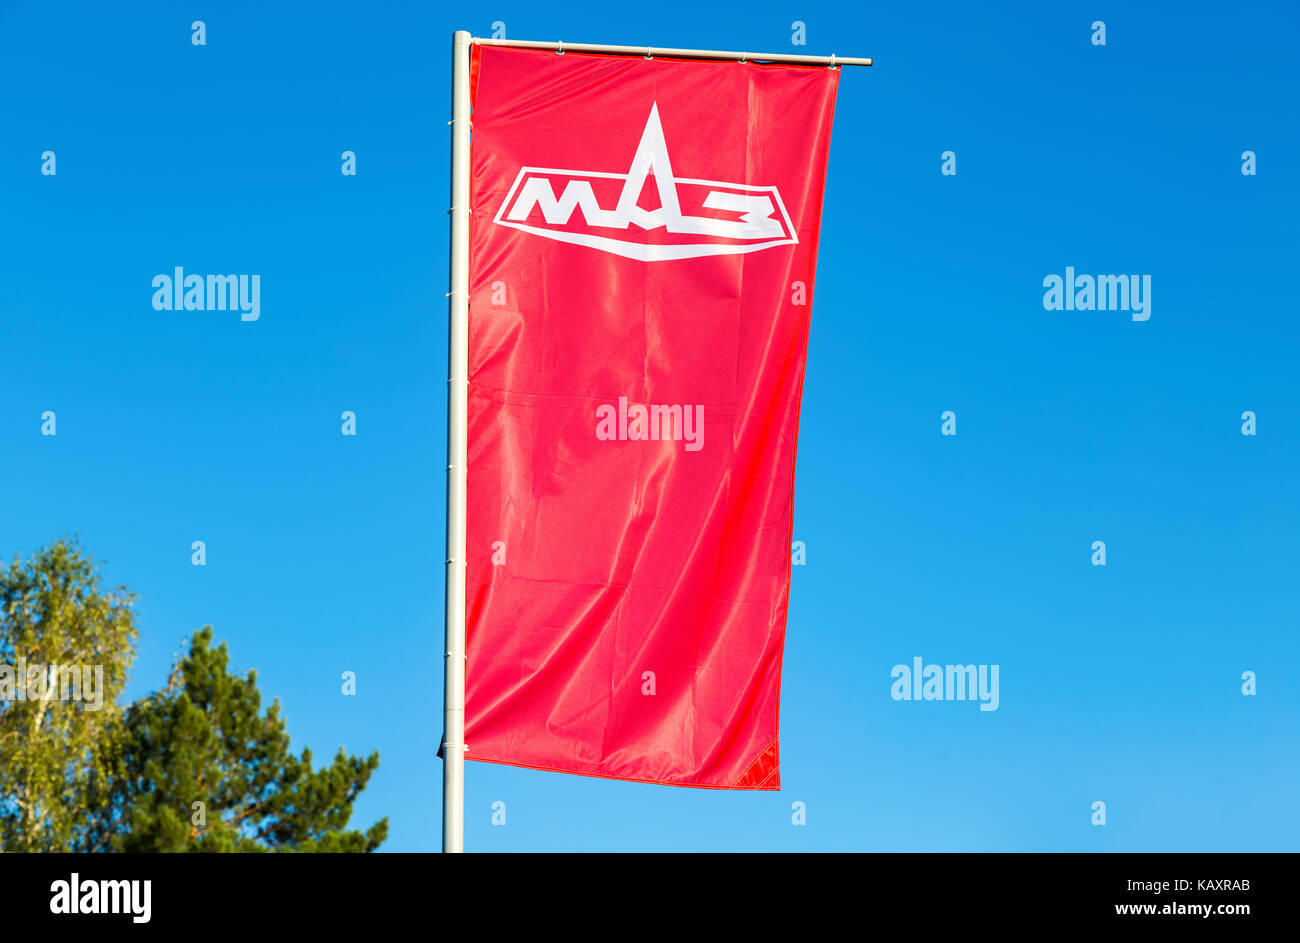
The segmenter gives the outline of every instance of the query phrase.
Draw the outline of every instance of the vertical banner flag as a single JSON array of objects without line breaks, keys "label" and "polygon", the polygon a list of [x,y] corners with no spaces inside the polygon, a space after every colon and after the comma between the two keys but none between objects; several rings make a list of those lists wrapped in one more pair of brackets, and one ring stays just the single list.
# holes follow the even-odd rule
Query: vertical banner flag
[{"label": "vertical banner flag", "polygon": [[822,202],[838,70],[820,66],[656,58],[475,45],[473,50],[468,429],[466,759],[677,786],[779,790],[778,733],[779,688],[790,579],[796,442]]}]

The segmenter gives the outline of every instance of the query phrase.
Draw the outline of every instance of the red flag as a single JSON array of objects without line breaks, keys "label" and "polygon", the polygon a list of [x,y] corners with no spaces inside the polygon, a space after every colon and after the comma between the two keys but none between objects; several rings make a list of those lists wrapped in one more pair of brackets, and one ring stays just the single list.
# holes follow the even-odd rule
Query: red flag
[{"label": "red flag", "polygon": [[778,790],[778,723],[780,673],[789,593],[794,462],[820,216],[838,70],[829,68],[583,54],[479,45],[474,48],[468,432],[466,759],[680,786]]}]

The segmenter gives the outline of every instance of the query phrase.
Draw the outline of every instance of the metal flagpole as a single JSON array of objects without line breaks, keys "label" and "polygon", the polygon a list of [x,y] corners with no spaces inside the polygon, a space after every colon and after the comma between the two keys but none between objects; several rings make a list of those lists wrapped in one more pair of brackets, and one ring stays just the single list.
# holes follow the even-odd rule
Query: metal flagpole
[{"label": "metal flagpole", "polygon": [[449,328],[448,341],[448,430],[446,530],[443,779],[443,852],[463,852],[464,759],[466,532],[468,344],[470,120],[470,63],[471,35],[466,31],[455,31],[453,41],[453,103],[451,177]]},{"label": "metal flagpole", "polygon": [[689,58],[788,63],[834,66],[844,65],[871,66],[874,61],[870,58],[808,55],[779,53],[757,53],[615,45],[479,38],[475,38],[471,41],[476,45],[547,49],[552,49],[558,52],[569,51],[611,54]]}]

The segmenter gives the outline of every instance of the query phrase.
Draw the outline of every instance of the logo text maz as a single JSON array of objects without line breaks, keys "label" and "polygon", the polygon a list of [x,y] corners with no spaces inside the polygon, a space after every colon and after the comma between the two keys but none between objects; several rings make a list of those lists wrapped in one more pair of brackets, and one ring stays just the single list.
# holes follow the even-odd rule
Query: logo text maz
[{"label": "logo text maz", "polygon": [[[674,177],[656,102],[653,106],[627,173],[522,167],[493,222],[554,240],[584,246],[641,261],[660,261],[719,255],[741,254],[798,242],[793,225],[775,186],[760,186]],[[641,196],[650,176],[660,205],[651,209],[641,206]]]}]

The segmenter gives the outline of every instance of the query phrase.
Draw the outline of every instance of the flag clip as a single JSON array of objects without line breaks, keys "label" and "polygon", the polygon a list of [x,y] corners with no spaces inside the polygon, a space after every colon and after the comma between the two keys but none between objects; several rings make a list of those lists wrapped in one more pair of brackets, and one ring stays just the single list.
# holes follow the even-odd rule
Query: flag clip
[{"label": "flag clip", "polygon": [[557,55],[564,55],[563,42],[561,41],[557,41]]}]

